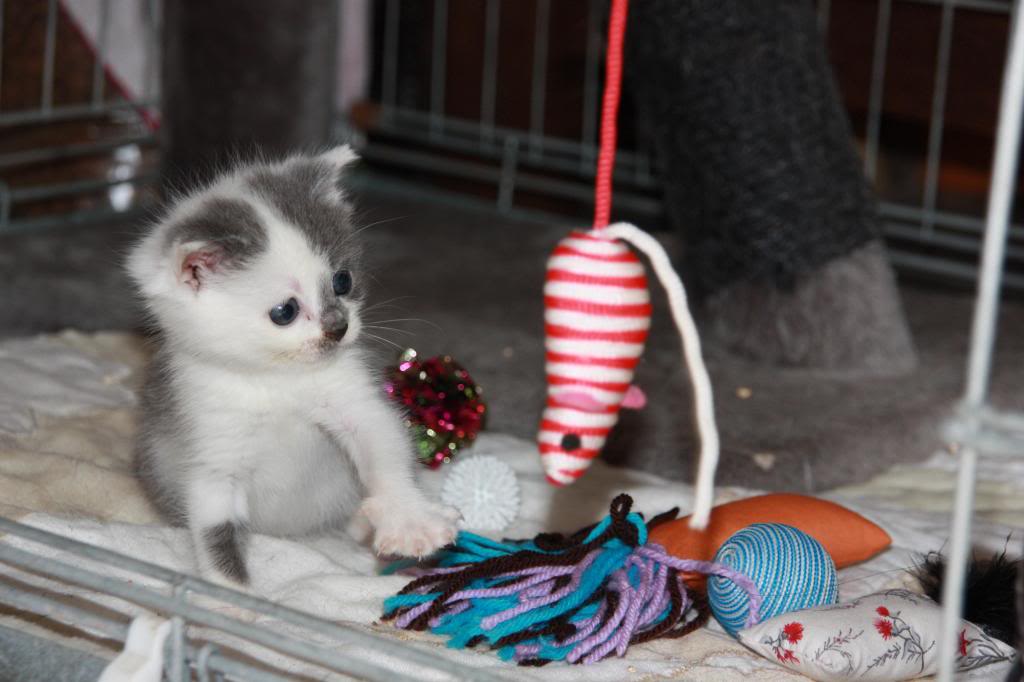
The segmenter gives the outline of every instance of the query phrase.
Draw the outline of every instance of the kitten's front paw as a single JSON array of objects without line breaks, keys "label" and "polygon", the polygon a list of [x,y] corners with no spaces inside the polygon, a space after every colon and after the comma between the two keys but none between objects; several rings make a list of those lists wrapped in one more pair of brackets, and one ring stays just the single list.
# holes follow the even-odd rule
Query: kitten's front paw
[{"label": "kitten's front paw", "polygon": [[457,511],[449,507],[425,502],[412,506],[405,502],[380,497],[369,498],[363,503],[361,511],[375,528],[374,549],[379,555],[396,555],[421,558],[454,541],[457,531],[455,523],[459,516]]}]

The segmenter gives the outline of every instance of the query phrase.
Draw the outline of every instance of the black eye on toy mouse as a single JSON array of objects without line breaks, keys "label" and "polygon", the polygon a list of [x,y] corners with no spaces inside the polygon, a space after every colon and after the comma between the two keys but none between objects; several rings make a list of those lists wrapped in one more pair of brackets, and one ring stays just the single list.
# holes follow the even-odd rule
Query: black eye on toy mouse
[{"label": "black eye on toy mouse", "polygon": [[577,434],[569,433],[562,437],[560,445],[563,450],[569,452],[579,449],[582,444],[580,437]]},{"label": "black eye on toy mouse", "polygon": [[350,272],[346,270],[340,270],[333,275],[332,282],[334,293],[338,296],[344,296],[351,292],[353,285],[353,280]]}]

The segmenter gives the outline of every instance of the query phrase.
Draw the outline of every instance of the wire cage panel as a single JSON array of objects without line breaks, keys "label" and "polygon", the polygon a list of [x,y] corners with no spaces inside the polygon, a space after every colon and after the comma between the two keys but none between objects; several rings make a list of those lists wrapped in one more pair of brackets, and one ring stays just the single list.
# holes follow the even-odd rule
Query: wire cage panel
[{"label": "wire cage panel", "polygon": [[159,5],[153,0],[0,0],[0,234],[36,229],[93,223],[142,209],[155,198],[155,131],[158,123],[159,59]]},{"label": "wire cage panel", "polygon": [[[511,2],[507,0],[443,0],[414,4],[380,0],[373,4],[374,65],[368,99],[354,112],[353,121],[367,136],[365,155],[372,161],[414,173],[421,178],[445,176],[462,182],[444,185],[493,202],[500,211],[528,208],[581,215],[592,200],[606,4],[598,0]],[[820,0],[817,13],[868,176],[874,182],[892,258],[898,267],[956,280],[973,281],[980,248],[999,89],[1012,3],[1001,0]],[[657,156],[631,108],[627,78],[616,179],[616,207],[656,225],[662,217]],[[1024,226],[1018,223],[1010,228],[1005,283],[1016,289],[1024,288]]]}]

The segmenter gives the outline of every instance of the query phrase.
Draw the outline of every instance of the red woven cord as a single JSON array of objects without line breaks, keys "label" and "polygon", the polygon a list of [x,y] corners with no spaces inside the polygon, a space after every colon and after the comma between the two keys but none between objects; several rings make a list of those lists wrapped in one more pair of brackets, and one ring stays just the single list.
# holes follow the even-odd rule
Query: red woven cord
[{"label": "red woven cord", "polygon": [[612,192],[612,178],[616,148],[617,130],[617,116],[620,99],[622,71],[623,47],[628,5],[628,0],[612,0],[606,61],[606,79],[602,105],[599,154],[596,173],[594,230],[608,226],[610,219]]}]

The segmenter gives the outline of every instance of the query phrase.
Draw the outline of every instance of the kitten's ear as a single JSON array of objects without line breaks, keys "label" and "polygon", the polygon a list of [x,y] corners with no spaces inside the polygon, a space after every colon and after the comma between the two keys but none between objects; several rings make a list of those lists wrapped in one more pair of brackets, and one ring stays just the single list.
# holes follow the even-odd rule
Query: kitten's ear
[{"label": "kitten's ear", "polygon": [[209,277],[223,268],[226,255],[223,247],[212,243],[192,242],[177,246],[175,250],[175,257],[178,264],[178,281],[191,287],[193,291],[197,291],[207,283]]},{"label": "kitten's ear", "polygon": [[359,159],[358,154],[352,149],[350,145],[340,145],[318,155],[318,158],[326,162],[340,172],[348,166]]}]

